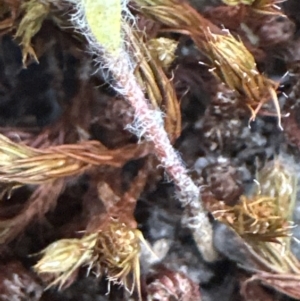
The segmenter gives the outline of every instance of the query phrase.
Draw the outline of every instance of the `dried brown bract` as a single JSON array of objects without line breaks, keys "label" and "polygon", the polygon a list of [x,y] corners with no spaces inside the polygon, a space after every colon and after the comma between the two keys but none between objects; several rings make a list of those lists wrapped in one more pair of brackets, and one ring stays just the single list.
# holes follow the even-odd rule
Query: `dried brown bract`
[{"label": "dried brown bract", "polygon": [[297,105],[291,110],[290,111],[289,115],[284,121],[285,135],[289,144],[298,148],[300,148],[300,144],[299,137],[300,128],[299,124],[298,119],[299,106]]},{"label": "dried brown bract", "polygon": [[258,281],[268,287],[275,288],[277,291],[282,293],[290,297],[295,299],[299,299],[300,297],[300,286],[299,288],[300,275],[286,274],[276,274],[264,272],[259,272],[243,283],[242,287],[242,292],[246,292],[248,287],[252,285],[252,283]]},{"label": "dried brown bract", "polygon": [[247,282],[247,285],[243,285],[245,284],[245,278],[247,277],[243,277],[240,281],[242,287],[241,292],[241,294],[243,298],[243,300],[247,300],[266,301],[273,301],[274,299],[272,294],[266,290],[267,289],[260,284],[262,283],[251,281],[253,282]]},{"label": "dried brown bract", "polygon": [[212,93],[210,102],[206,109],[205,115],[214,116],[218,117],[220,119],[233,119],[236,117],[240,119],[245,114],[246,110],[239,107],[241,100],[239,97],[237,92],[227,87],[222,84],[218,84],[214,92]]},{"label": "dried brown bract", "polygon": [[203,125],[201,129],[205,138],[205,145],[207,145],[211,151],[220,149],[221,150],[230,151],[237,146],[236,140],[233,137],[238,137],[242,134],[243,128],[243,120],[248,114],[248,107],[240,107],[241,100],[239,95],[234,91],[221,84],[217,85],[217,92],[213,93],[211,100],[205,111],[203,121]]},{"label": "dried brown bract", "polygon": [[284,49],[287,47],[287,43],[292,40],[295,32],[295,25],[289,18],[280,16],[268,16],[263,18],[260,22],[256,22],[253,20],[249,20],[249,26],[253,31],[254,35],[256,35],[259,39],[259,46],[264,49],[271,48],[272,46],[279,45]]}]

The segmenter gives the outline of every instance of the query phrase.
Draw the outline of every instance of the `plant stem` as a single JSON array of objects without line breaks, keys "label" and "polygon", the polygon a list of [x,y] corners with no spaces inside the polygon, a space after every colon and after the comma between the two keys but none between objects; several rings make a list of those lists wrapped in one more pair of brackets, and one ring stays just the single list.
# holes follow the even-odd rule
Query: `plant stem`
[{"label": "plant stem", "polygon": [[156,155],[170,179],[174,182],[177,192],[177,196],[182,205],[186,208],[183,222],[192,230],[196,244],[204,259],[211,262],[215,260],[218,256],[213,246],[213,233],[212,226],[202,205],[199,188],[195,184],[189,176],[187,170],[183,164],[180,157],[171,144],[163,125],[163,118],[161,112],[149,108],[148,102],[132,71],[126,55],[121,54],[116,58],[106,56],[107,65],[115,80],[114,88],[128,101],[135,111],[135,123],[128,128],[139,137],[144,137],[149,141],[153,142]]}]

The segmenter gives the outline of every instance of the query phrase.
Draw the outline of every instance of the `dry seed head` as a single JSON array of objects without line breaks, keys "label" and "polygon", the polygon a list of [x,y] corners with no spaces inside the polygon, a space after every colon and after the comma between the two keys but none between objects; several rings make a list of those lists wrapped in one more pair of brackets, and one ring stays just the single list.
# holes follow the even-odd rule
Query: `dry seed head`
[{"label": "dry seed head", "polygon": [[[96,260],[95,264],[99,267],[104,270],[109,280],[115,283],[122,285],[132,293],[135,284],[139,293],[140,293],[140,267],[139,263],[140,245],[140,241],[145,242],[142,235],[138,230],[130,228],[123,223],[112,220],[105,228],[105,229],[99,232],[96,246],[95,247]],[[129,283],[130,277],[132,277],[132,284]]]},{"label": "dry seed head", "polygon": [[49,284],[48,288],[49,287],[57,285],[61,288],[78,268],[83,265],[87,265],[91,263],[93,259],[94,252],[94,248],[97,240],[97,234],[92,234],[79,239],[65,239],[59,240],[51,244],[46,248],[40,252],[43,256],[39,262],[34,266],[34,270],[39,274],[46,274],[55,279]]}]

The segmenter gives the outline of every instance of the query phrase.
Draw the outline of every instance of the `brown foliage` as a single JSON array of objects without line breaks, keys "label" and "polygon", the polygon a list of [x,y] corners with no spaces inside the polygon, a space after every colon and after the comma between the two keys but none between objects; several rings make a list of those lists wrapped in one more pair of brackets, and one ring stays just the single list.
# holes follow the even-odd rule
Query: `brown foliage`
[{"label": "brown foliage", "polygon": [[[1,244],[7,243],[12,240],[24,230],[24,228],[33,222],[36,222],[37,220],[42,221],[45,215],[49,210],[53,209],[56,205],[57,200],[60,195],[64,190],[65,186],[65,179],[59,179],[52,182],[40,185],[36,189],[29,198],[24,206],[18,214],[12,218],[8,219],[2,218],[0,221],[0,228]],[[4,215],[6,210],[1,208],[2,215]]]},{"label": "brown foliage", "polygon": [[[65,288],[83,277],[79,270],[81,266],[107,277],[112,282],[123,285],[131,292],[134,286],[141,295],[139,257],[144,239],[138,228],[149,227],[153,234],[169,239],[166,227],[152,225],[151,213],[160,222],[165,219],[160,205],[166,201],[172,223],[182,213],[171,197],[172,193],[163,188],[162,196],[153,198],[155,206],[149,201],[149,192],[156,191],[163,172],[153,154],[153,145],[137,139],[123,128],[135,121],[134,110],[109,85],[111,78],[102,78],[102,67],[96,70],[89,55],[85,50],[85,40],[68,28],[68,20],[61,14],[66,8],[58,2],[3,0],[0,6],[0,32],[13,34],[22,45],[23,63],[32,69],[31,59],[47,65],[40,73],[48,75],[49,90],[35,93],[34,98],[55,91],[51,96],[61,108],[61,114],[42,128],[29,113],[21,120],[0,128],[0,185],[1,189],[0,220],[0,244],[9,248],[28,229],[36,235],[40,230],[43,237],[36,237],[30,246],[41,251],[42,257],[35,266],[35,270],[47,284]],[[265,293],[257,283],[262,284],[291,297],[299,298],[299,263],[290,251],[291,212],[294,205],[292,195],[296,190],[293,176],[284,166],[268,164],[256,175],[261,189],[251,194],[244,189],[243,177],[236,172],[245,161],[240,154],[248,145],[247,138],[241,136],[246,130],[244,118],[249,107],[253,120],[260,109],[272,98],[280,118],[280,108],[277,98],[278,82],[268,77],[263,70],[275,54],[285,55],[285,61],[291,61],[298,48],[294,35],[297,24],[284,16],[273,0],[223,0],[225,5],[211,6],[200,14],[185,0],[136,0],[134,10],[141,32],[126,32],[125,39],[134,57],[135,77],[142,87],[152,109],[164,111],[164,125],[171,141],[183,151],[188,167],[192,169],[196,159],[212,160],[202,172],[203,201],[214,217],[234,229],[245,249],[246,263],[238,262],[253,278],[241,281],[243,297],[247,300],[272,297],[273,292]],[[146,279],[145,293],[149,300],[201,300],[198,285],[181,272],[158,266],[149,271],[145,268]],[[3,289],[8,297],[27,294],[28,283],[33,284],[37,300],[42,289],[24,267],[8,263],[2,267],[9,272],[0,279],[0,296]],[[291,99],[284,107],[291,114],[283,119],[285,134],[290,144],[300,147],[297,100],[299,92],[299,74],[295,71]],[[11,84],[18,79],[5,78],[8,72],[6,68],[0,78],[0,86],[7,94],[32,88]],[[138,224],[135,218],[135,209],[141,196],[147,205],[141,209],[142,213]],[[218,270],[207,283],[213,286],[223,271]],[[259,118],[268,131],[272,123]],[[185,236],[181,229],[172,236]],[[35,230],[28,226],[44,223]],[[182,253],[187,262],[191,253]],[[62,214],[66,221],[56,222]],[[216,157],[229,159],[220,163]],[[180,241],[180,251],[187,247]],[[5,101],[0,93],[0,106]],[[23,72],[20,65],[17,77]],[[246,262],[253,262],[253,270]],[[77,208],[72,212],[68,210],[73,206]]]},{"label": "brown foliage", "polygon": [[209,60],[209,65],[213,74],[230,88],[234,90],[243,97],[243,103],[251,110],[252,115],[250,120],[254,120],[258,112],[265,102],[269,101],[270,97],[273,100],[279,120],[278,124],[281,128],[281,114],[276,92],[278,85],[279,84],[267,78],[257,70],[256,63],[253,56],[248,50],[243,43],[233,36],[226,30],[222,30],[206,19],[190,6],[187,2],[183,1],[172,0],[160,2],[160,1],[153,2],[149,0],[138,0],[137,2],[141,7],[141,11],[155,20],[164,24],[169,28],[165,31],[171,32],[175,32],[188,35],[192,38],[196,46],[203,51]]},{"label": "brown foliage", "polygon": [[1,19],[0,24],[0,31],[3,33],[12,30],[14,24],[20,12],[21,1],[17,0],[5,0],[1,2],[0,11],[0,15]]},{"label": "brown foliage", "polygon": [[129,159],[142,157],[148,154],[151,149],[148,145],[129,145],[123,148],[115,150],[108,150],[97,141],[88,141],[73,145],[68,145],[54,146],[43,150],[35,149],[15,143],[1,135],[0,142],[1,155],[3,159],[0,169],[0,175],[1,181],[8,183],[35,184],[39,184],[62,177],[66,177],[80,174],[93,165],[110,165],[115,167],[119,167],[125,164]]}]

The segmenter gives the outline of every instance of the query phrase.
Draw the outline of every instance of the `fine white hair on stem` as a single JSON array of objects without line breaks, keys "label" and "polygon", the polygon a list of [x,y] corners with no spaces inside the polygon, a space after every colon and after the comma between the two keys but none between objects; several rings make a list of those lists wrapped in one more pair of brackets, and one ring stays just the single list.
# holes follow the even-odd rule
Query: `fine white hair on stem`
[{"label": "fine white hair on stem", "polygon": [[162,114],[158,114],[156,110],[150,109],[144,94],[126,60],[126,56],[120,55],[116,60],[118,68],[111,71],[115,80],[115,84],[114,88],[131,104],[135,111],[135,121],[131,128],[138,137],[142,136],[154,144],[156,155],[160,161],[166,172],[173,181],[177,191],[177,196],[179,200],[186,209],[184,222],[192,231],[199,250],[206,261],[213,261],[218,257],[213,247],[213,232],[212,227],[201,203],[199,189],[188,175],[187,170],[183,164],[180,157],[171,144],[167,134],[163,126]]},{"label": "fine white hair on stem", "polygon": [[[97,57],[96,62],[106,69],[113,78],[113,83],[110,83],[117,92],[124,97],[134,109],[135,113],[134,123],[127,127],[132,132],[139,138],[143,137],[154,144],[155,153],[169,177],[174,182],[179,200],[185,208],[185,216],[184,221],[188,227],[192,230],[198,248],[205,260],[210,261],[214,261],[218,256],[213,247],[213,230],[202,204],[200,196],[199,189],[189,176],[187,171],[179,155],[172,146],[165,130],[162,112],[151,108],[134,74],[134,58],[130,55],[123,39],[119,50],[115,53],[108,53],[106,45],[100,45],[93,35],[86,20],[84,8],[84,0],[70,0],[77,6],[77,13],[72,16],[72,20],[77,30],[81,32],[86,38],[89,44],[90,50]],[[129,34],[130,27],[123,22],[123,37]],[[127,1],[122,1],[123,13],[124,18],[131,15],[126,14],[126,7]]]}]

